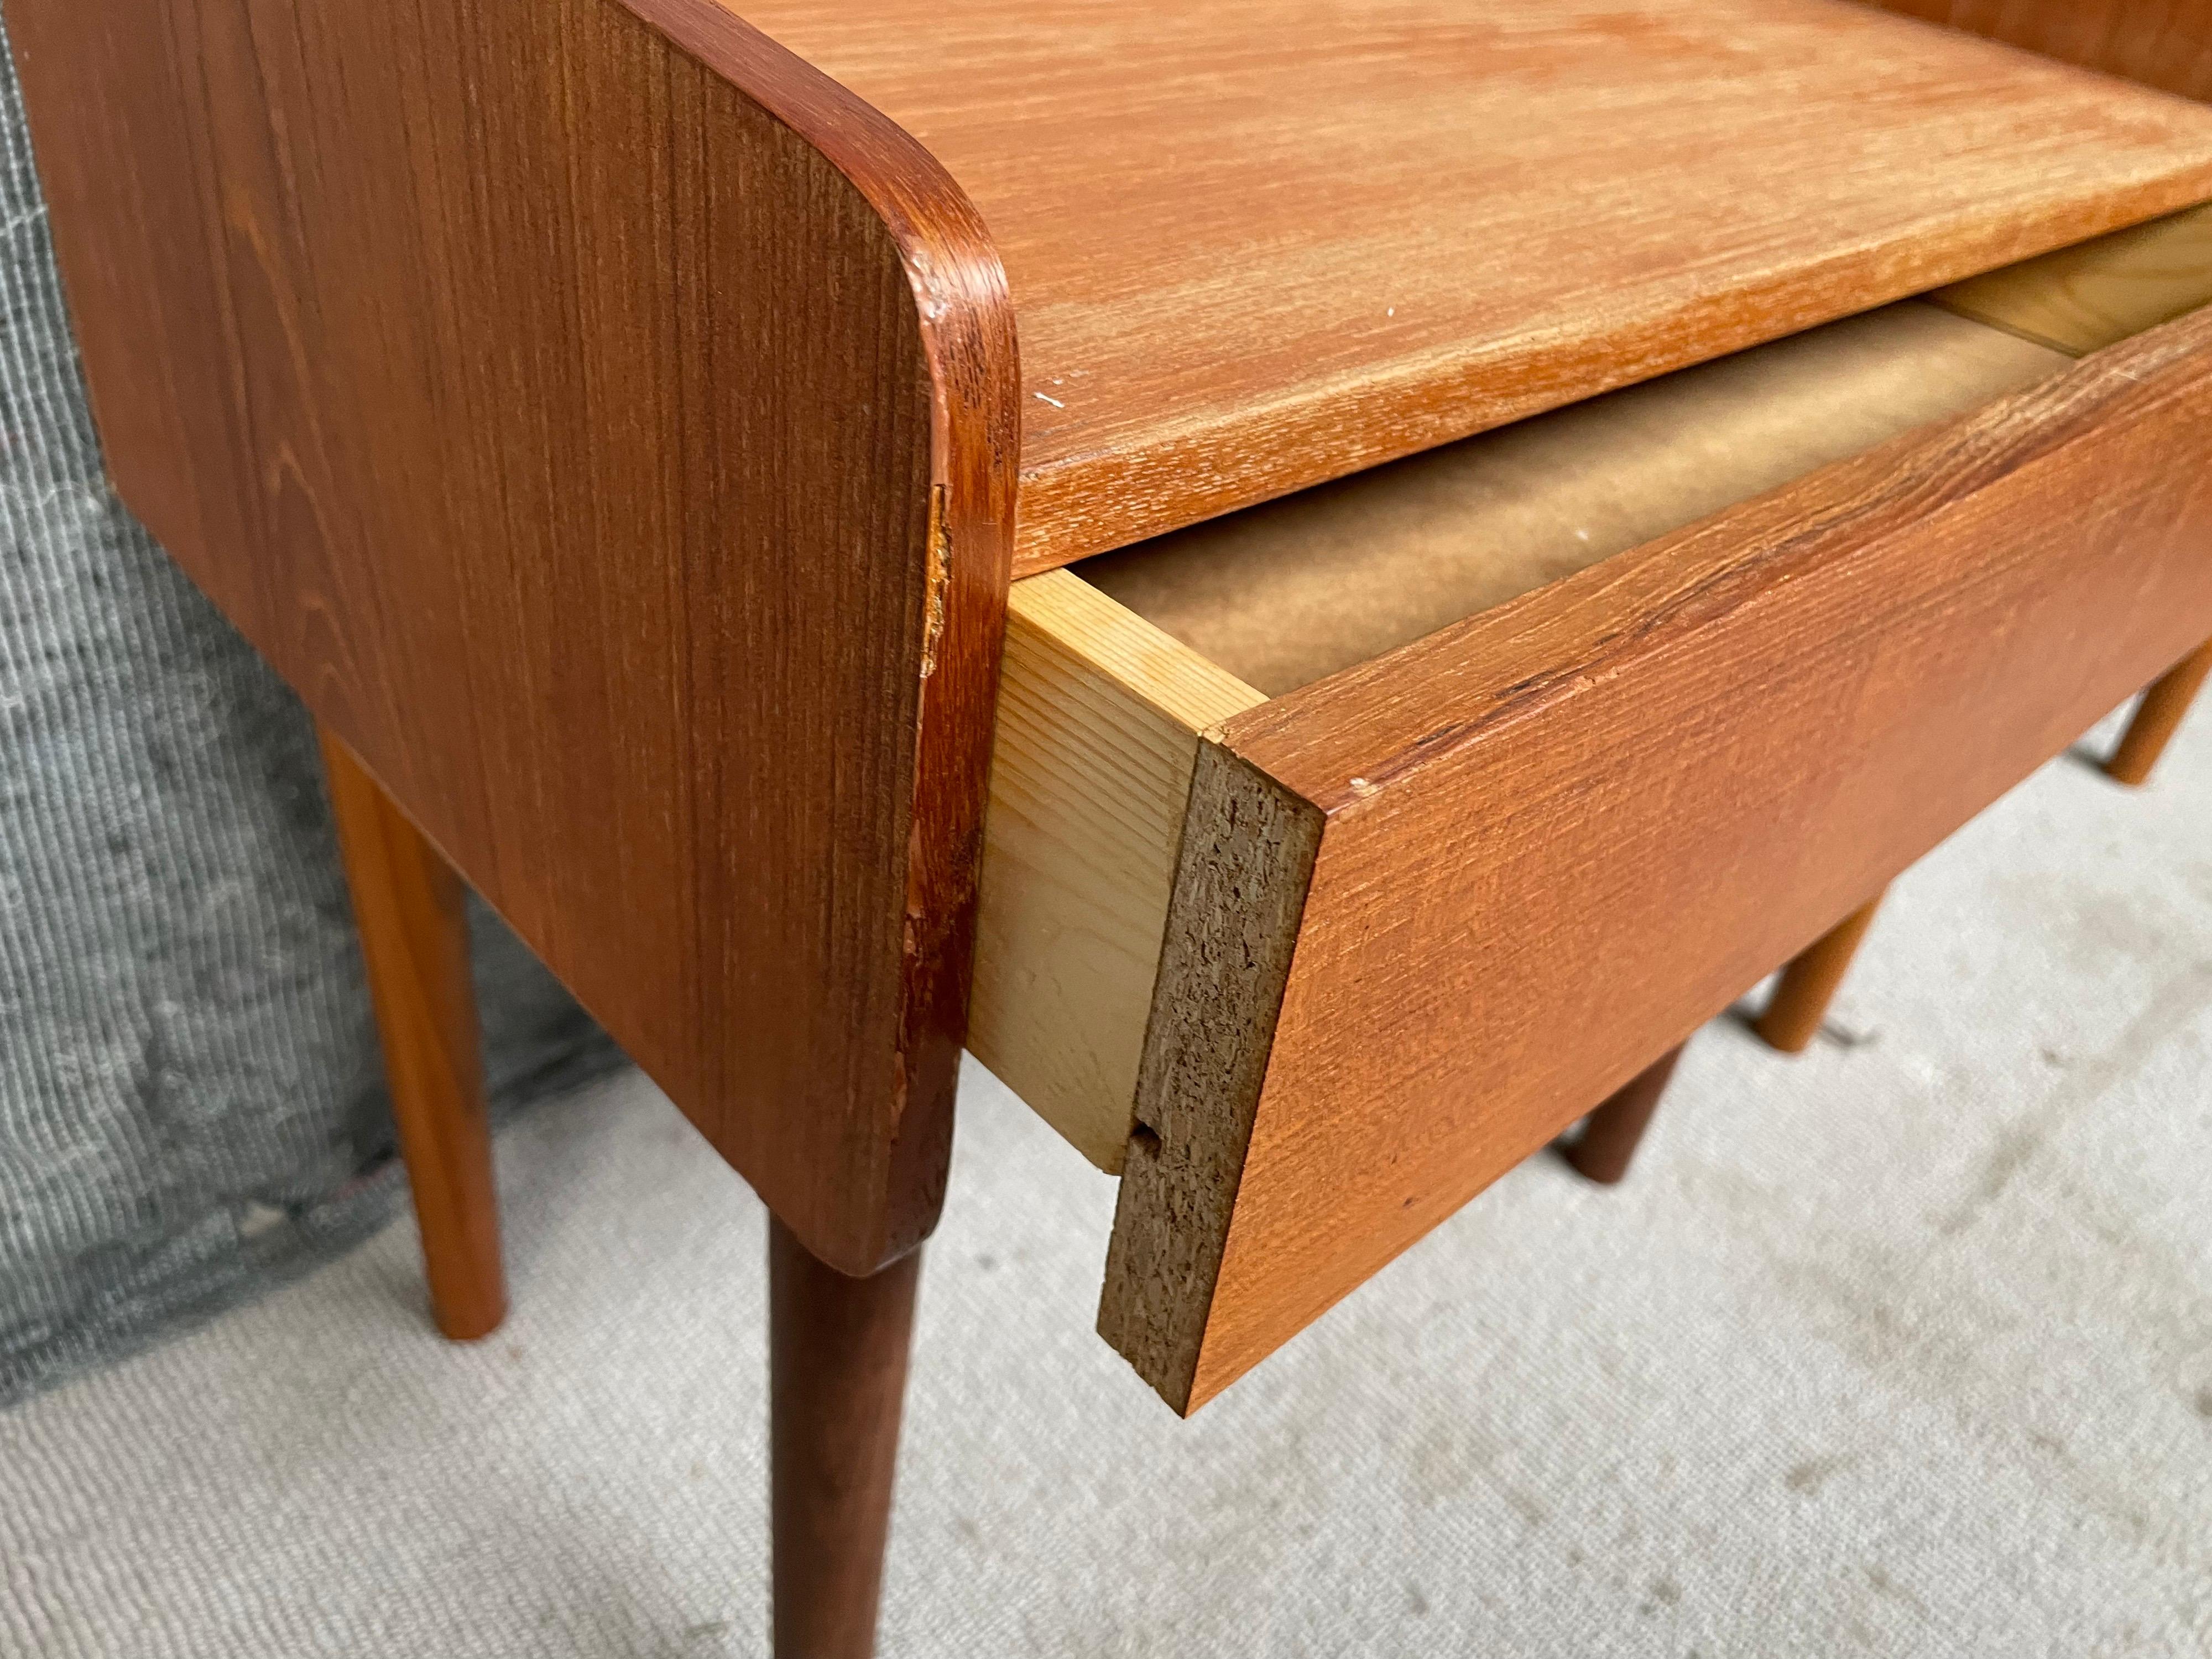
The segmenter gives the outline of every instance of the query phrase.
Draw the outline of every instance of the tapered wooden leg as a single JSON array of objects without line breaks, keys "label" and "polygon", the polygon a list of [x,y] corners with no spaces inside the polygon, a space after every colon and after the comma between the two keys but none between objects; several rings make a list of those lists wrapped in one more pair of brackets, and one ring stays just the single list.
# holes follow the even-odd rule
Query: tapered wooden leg
[{"label": "tapered wooden leg", "polygon": [[430,1303],[438,1329],[453,1340],[475,1340],[496,1328],[507,1311],[496,1204],[470,959],[463,884],[344,745],[325,732],[322,744],[333,812],[362,948],[402,1156],[410,1179],[424,1255]]},{"label": "tapered wooden leg", "polygon": [[1790,1054],[1803,1052],[1824,1024],[1827,1011],[1881,906],[1883,895],[1876,896],[1787,964],[1767,1006],[1756,1022],[1753,1029],[1770,1046]]},{"label": "tapered wooden leg", "polygon": [[1605,1100],[1588,1116],[1579,1134],[1562,1148],[1562,1154],[1572,1168],[1595,1183],[1615,1184],[1624,1178],[1686,1044],[1676,1048]]},{"label": "tapered wooden leg", "polygon": [[2132,787],[2144,785],[2212,670],[2212,641],[2209,641],[2147,689],[2122,740],[2104,769],[2113,779]]},{"label": "tapered wooden leg", "polygon": [[773,1599],[774,1650],[776,1659],[867,1659],[872,1653],[920,1256],[917,1250],[866,1279],[851,1279],[820,1263],[781,1223],[770,1218]]}]

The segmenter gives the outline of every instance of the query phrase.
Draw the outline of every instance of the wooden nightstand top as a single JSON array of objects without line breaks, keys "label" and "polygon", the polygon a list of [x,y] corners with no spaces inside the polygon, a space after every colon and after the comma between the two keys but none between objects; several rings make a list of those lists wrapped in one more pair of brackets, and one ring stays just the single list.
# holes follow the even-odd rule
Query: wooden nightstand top
[{"label": "wooden nightstand top", "polygon": [[1462,0],[1237,0],[1200,6],[1156,0],[979,0],[923,7],[890,0],[741,0],[732,9],[912,132],[971,196],[1001,252],[1015,301],[1024,381],[1018,574],[1048,567],[1801,329],[2212,197],[2212,109],[1975,39],[1834,0],[1516,0],[1499,5]]}]

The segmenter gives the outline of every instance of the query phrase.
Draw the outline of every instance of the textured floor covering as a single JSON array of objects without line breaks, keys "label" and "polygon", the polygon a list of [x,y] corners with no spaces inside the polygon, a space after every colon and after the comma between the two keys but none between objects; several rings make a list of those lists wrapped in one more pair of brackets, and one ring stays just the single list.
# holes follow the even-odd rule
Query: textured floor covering
[{"label": "textured floor covering", "polygon": [[[884,1629],[887,1656],[1347,1655],[2199,1655],[2212,1650],[2212,718],[2198,717],[2148,794],[2129,797],[2070,761],[2051,766],[1901,883],[1821,1045],[1791,1064],[1723,1020],[1701,1036],[1631,1183],[1601,1193],[1540,1159],[1510,1177],[1193,1423],[1179,1425],[1089,1332],[1113,1191],[985,1076],[972,1073],[951,1203],[929,1266]],[[0,1415],[0,1652],[57,1656],[701,1656],[763,1652],[762,1219],[752,1200],[649,1087],[628,1077],[521,1120],[500,1141],[518,1312],[478,1348],[443,1347],[422,1323],[412,1236],[404,1223],[346,1260],[188,1337]]]}]

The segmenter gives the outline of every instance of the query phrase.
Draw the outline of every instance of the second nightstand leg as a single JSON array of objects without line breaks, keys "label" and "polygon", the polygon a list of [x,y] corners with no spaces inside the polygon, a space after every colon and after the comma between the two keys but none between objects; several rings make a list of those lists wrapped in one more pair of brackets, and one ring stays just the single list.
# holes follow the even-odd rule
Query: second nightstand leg
[{"label": "second nightstand leg", "polygon": [[2148,688],[2119,744],[2104,768],[2111,777],[2132,787],[2144,785],[2212,669],[2212,641],[2209,641]]},{"label": "second nightstand leg", "polygon": [[772,1579],[774,1650],[776,1659],[867,1659],[872,1655],[921,1251],[916,1250],[866,1279],[848,1277],[819,1262],[779,1220],[769,1221],[771,1338]]},{"label": "second nightstand leg", "polygon": [[433,1316],[441,1334],[458,1341],[480,1338],[497,1328],[507,1310],[497,1213],[462,882],[342,743],[324,732],[322,743],[332,809],[362,948],[398,1139],[416,1210]]},{"label": "second nightstand leg", "polygon": [[1819,1032],[1831,1004],[1881,904],[1883,895],[1879,894],[1787,963],[1767,1006],[1754,1024],[1758,1035],[1769,1045],[1785,1053],[1802,1053]]},{"label": "second nightstand leg", "polygon": [[1616,1091],[1589,1114],[1578,1134],[1564,1146],[1561,1152],[1570,1165],[1586,1178],[1599,1184],[1615,1184],[1624,1178],[1686,1044],[1677,1047]]}]

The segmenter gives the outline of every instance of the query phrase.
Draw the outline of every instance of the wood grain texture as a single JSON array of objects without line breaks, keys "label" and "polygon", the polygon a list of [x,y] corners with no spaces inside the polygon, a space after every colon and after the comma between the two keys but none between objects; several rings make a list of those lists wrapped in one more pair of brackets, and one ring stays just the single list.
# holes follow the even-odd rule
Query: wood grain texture
[{"label": "wood grain texture", "polygon": [[918,136],[972,197],[1003,253],[1020,320],[1025,425],[1018,572],[1062,564],[2212,198],[2212,112],[1972,38],[1832,0],[1222,0],[1201,7],[1115,0],[976,0],[927,9],[877,0],[755,0],[745,15]]},{"label": "wood grain texture", "polygon": [[[1321,833],[1301,905],[1279,884],[1278,927],[1246,948],[1272,961],[1295,943],[1273,1025],[1220,1041],[1164,1029],[1144,1069],[1138,1115],[1162,1145],[1125,1175],[1100,1327],[1179,1410],[1200,1405],[1480,1190],[1653,1060],[2212,630],[2212,313],[2196,313],[1972,414],[1893,442],[1227,722],[1195,771],[1192,823],[1223,823],[1261,790]],[[1221,936],[1241,857],[1188,832],[1156,1008],[1218,994],[1176,943]],[[1227,1210],[1218,1253],[1160,1263],[1150,1243]]]},{"label": "wood grain texture", "polygon": [[321,733],[331,807],[345,870],[380,1038],[393,1119],[418,1224],[433,1318],[441,1334],[454,1340],[475,1340],[496,1329],[507,1310],[464,885],[340,740]]},{"label": "wood grain texture", "polygon": [[1263,701],[1261,695],[1067,572],[1051,572],[1014,585],[1010,601],[979,906],[968,1045],[983,1063],[1103,1170],[1121,1171],[1132,1121],[1137,1076],[1200,732]]},{"label": "wood grain texture", "polygon": [[465,0],[430,8],[273,0],[25,0],[9,13],[103,442],[125,500],[422,827],[818,1255],[860,1272],[909,1249],[933,1225],[942,1190],[963,1015],[1018,442],[1011,311],[981,224],[944,172],[897,127],[707,0]]},{"label": "wood grain texture", "polygon": [[1959,314],[2077,356],[2109,345],[2212,301],[2212,204],[2208,204],[1947,287],[1929,296],[1935,302]]},{"label": "wood grain texture", "polygon": [[2212,0],[1869,0],[1869,3],[2195,99],[2212,100]]},{"label": "wood grain texture", "polygon": [[1970,409],[2065,367],[2065,355],[1911,301],[1624,390],[1082,563],[1082,578],[1252,686],[1277,696],[1370,659],[1917,427]]}]

